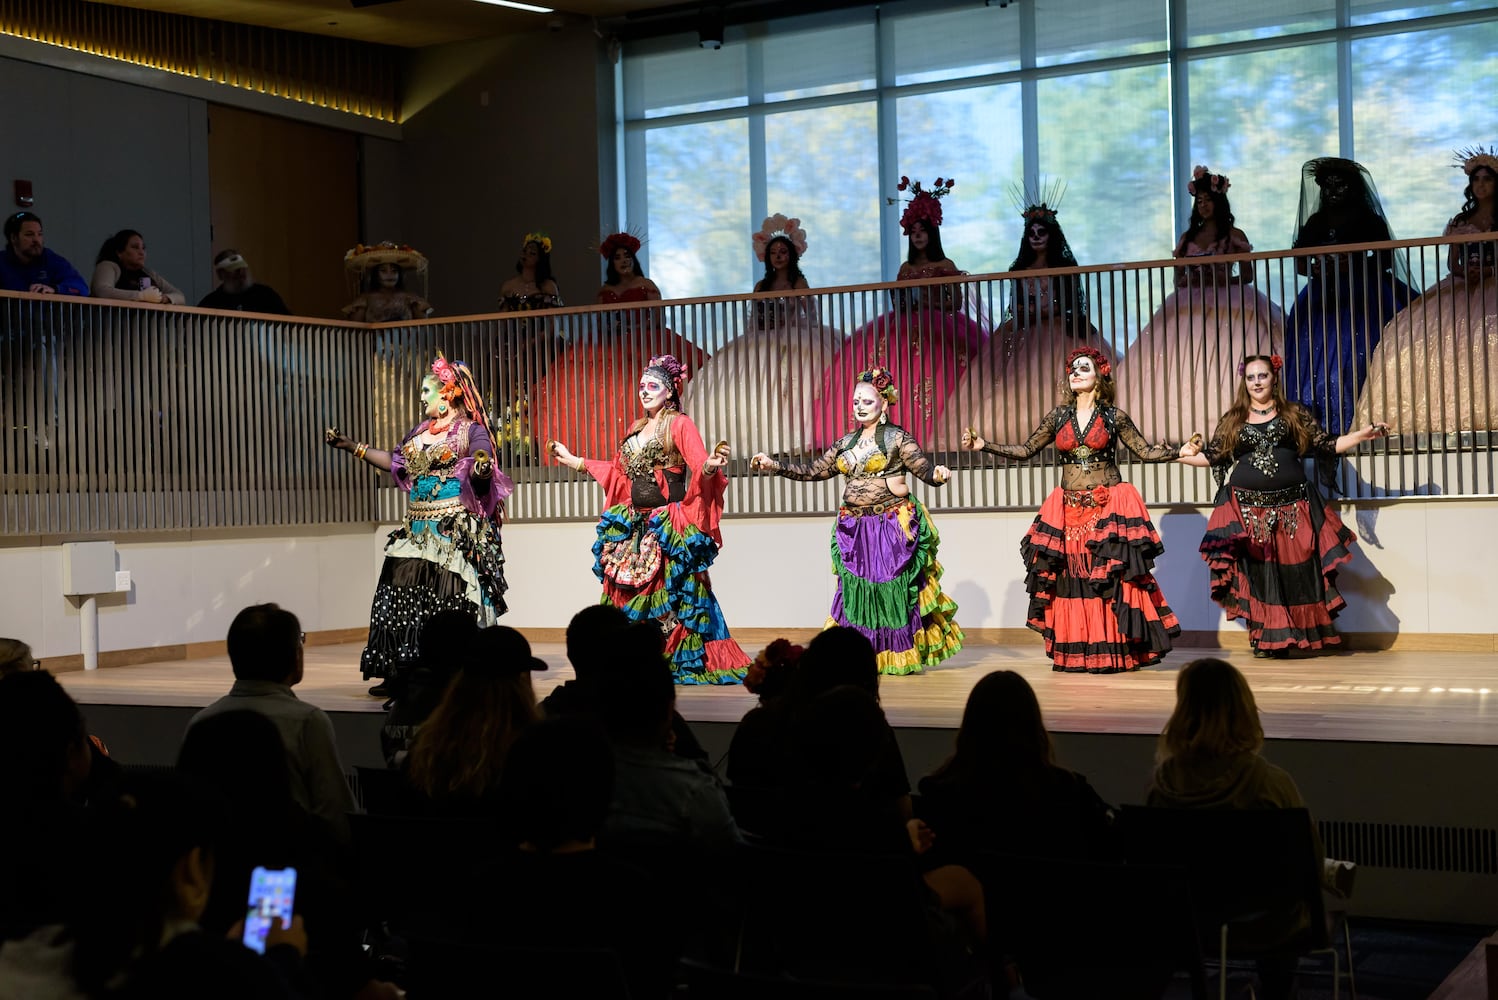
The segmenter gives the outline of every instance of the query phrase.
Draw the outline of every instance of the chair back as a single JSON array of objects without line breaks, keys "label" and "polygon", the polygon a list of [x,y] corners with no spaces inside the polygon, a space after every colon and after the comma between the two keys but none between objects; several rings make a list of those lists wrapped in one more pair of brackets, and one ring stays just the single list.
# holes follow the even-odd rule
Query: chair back
[{"label": "chair back", "polygon": [[422,816],[427,804],[421,795],[411,788],[403,772],[397,770],[364,766],[355,766],[357,799],[364,811],[373,814],[404,816]]},{"label": "chair back", "polygon": [[463,878],[473,867],[475,858],[486,858],[499,850],[503,841],[499,825],[492,820],[436,819],[349,813],[351,842],[367,925],[390,921],[399,922],[416,911],[442,906],[447,897],[463,891]]}]

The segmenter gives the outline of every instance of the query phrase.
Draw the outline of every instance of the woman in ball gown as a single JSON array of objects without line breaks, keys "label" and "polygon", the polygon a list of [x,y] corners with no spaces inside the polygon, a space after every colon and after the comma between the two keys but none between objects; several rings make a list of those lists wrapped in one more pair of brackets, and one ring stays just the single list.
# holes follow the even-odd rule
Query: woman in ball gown
[{"label": "woman in ball gown", "polygon": [[[814,295],[755,298],[748,306],[746,331],[714,353],[684,392],[684,407],[699,415],[724,413],[712,422],[731,431],[730,436],[752,433],[770,454],[800,455],[812,450],[813,405],[822,374],[842,342],[836,329],[821,324]],[[807,249],[807,235],[797,219],[778,214],[766,218],[761,228],[751,236],[755,254],[765,265],[764,276],[754,285],[754,293],[784,292],[810,288],[799,264]]]},{"label": "woman in ball gown", "polygon": [[1385,326],[1381,342],[1370,360],[1368,380],[1358,404],[1356,423],[1360,425],[1378,419],[1388,422],[1398,434],[1440,434],[1498,429],[1498,310],[1498,274],[1494,274],[1498,250],[1498,220],[1495,216],[1495,188],[1498,184],[1498,156],[1491,150],[1476,148],[1458,154],[1459,163],[1468,178],[1462,211],[1449,221],[1442,236],[1454,237],[1487,235],[1488,239],[1451,244],[1447,260],[1451,273]]},{"label": "woman in ball gown", "polygon": [[941,590],[942,569],[937,560],[939,536],[924,505],[909,493],[908,474],[936,487],[946,483],[950,470],[931,461],[911,432],[890,422],[887,410],[901,398],[890,371],[877,367],[855,375],[851,411],[855,426],[810,464],[786,463],[759,452],[752,457],[750,467],[794,480],[819,482],[842,473],[846,482],[831,545],[833,571],[839,583],[825,627],[849,626],[867,637],[876,651],[879,672],[887,674],[919,673],[960,651],[964,636],[955,619],[956,603]]},{"label": "woman in ball gown", "polygon": [[637,397],[645,414],[635,420],[610,460],[577,457],[565,444],[551,440],[546,448],[558,462],[588,474],[604,488],[606,502],[593,547],[594,571],[603,585],[603,601],[615,605],[635,622],[654,621],[667,633],[666,649],[677,684],[735,684],[744,678],[751,660],[731,637],[707,575],[723,541],[719,528],[724,502],[728,445],[722,442],[709,455],[693,421],[679,408],[686,369],[672,356],[651,358],[638,377]]},{"label": "woman in ball gown", "polygon": [[1198,453],[1200,436],[1182,445],[1148,444],[1127,413],[1115,406],[1110,360],[1094,347],[1077,347],[1064,360],[1067,384],[1062,403],[1047,414],[1022,445],[993,445],[968,428],[962,446],[1018,460],[1029,459],[1054,442],[1062,468],[1061,485],[1047,497],[1020,545],[1030,599],[1026,625],[1044,636],[1046,651],[1056,671],[1098,673],[1131,671],[1160,662],[1181,630],[1151,571],[1164,546],[1135,487],[1123,481],[1114,456],[1120,442],[1143,462],[1170,462]]},{"label": "woman in ball gown", "polygon": [[1350,560],[1354,535],[1342,523],[1334,506],[1322,498],[1316,479],[1306,477],[1303,458],[1329,459],[1388,433],[1388,425],[1376,422],[1336,437],[1321,427],[1306,406],[1288,400],[1280,380],[1284,364],[1279,356],[1254,356],[1244,359],[1235,401],[1200,454],[1181,459],[1187,464],[1213,468],[1221,487],[1199,551],[1210,569],[1212,596],[1229,618],[1245,620],[1256,657],[1281,657],[1293,648],[1315,651],[1342,641],[1332,620],[1346,604],[1334,585],[1338,569]]},{"label": "woman in ball gown", "polygon": [[[1411,298],[1403,256],[1391,250],[1334,252],[1295,258],[1297,271],[1308,278],[1287,317],[1287,338],[1283,375],[1286,396],[1306,406],[1331,434],[1338,435],[1353,425],[1355,403],[1365,377],[1367,359],[1377,346],[1384,326]],[[1303,168],[1300,212],[1293,247],[1297,249],[1393,240],[1371,177],[1364,167],[1348,159],[1325,157],[1308,161]]]},{"label": "woman in ball gown", "polygon": [[355,322],[378,323],[401,322],[429,317],[435,310],[424,296],[428,259],[410,246],[387,241],[373,246],[357,245],[345,254],[345,269],[357,284],[359,294],[342,309],[344,317]]},{"label": "woman in ball gown", "polygon": [[[936,446],[944,451],[959,448],[964,428],[981,423],[999,440],[1022,440],[1032,428],[1030,415],[1049,406],[1056,392],[1056,377],[1069,353],[1079,346],[1090,346],[1111,361],[1113,354],[1090,322],[1083,279],[1080,275],[1044,275],[1012,279],[1004,321],[984,350],[977,355],[947,403],[947,413]],[[1020,210],[1025,224],[1011,273],[1079,266],[1056,216],[1062,189],[1054,186],[1027,201]]]},{"label": "woman in ball gown", "polygon": [[379,696],[399,695],[405,679],[419,665],[420,636],[427,622],[440,612],[456,609],[472,616],[480,626],[493,625],[506,610],[504,564],[500,533],[504,499],[514,490],[511,480],[497,469],[481,395],[466,363],[449,361],[439,354],[420,387],[424,418],[392,452],[371,448],[330,427],[325,433],[325,442],[387,472],[407,495],[405,522],[390,534],[373,601],[369,638],[360,660],[363,676],[384,679],[370,693]]},{"label": "woman in ball gown", "polygon": [[[500,328],[505,345],[498,359],[499,384],[495,387],[496,397],[503,409],[496,432],[497,444],[511,461],[528,460],[532,457],[527,393],[545,372],[547,364],[559,344],[551,319],[526,316],[504,321]],[[514,274],[501,285],[498,307],[501,313],[528,313],[532,311],[561,308],[564,304],[552,271],[552,241],[546,233],[537,231],[524,234]]]},{"label": "woman in ball gown", "polygon": [[702,351],[666,327],[659,306],[661,291],[644,273],[637,256],[641,240],[627,231],[606,236],[598,249],[606,264],[605,281],[597,295],[597,303],[617,308],[583,314],[575,341],[554,358],[529,395],[529,413],[534,441],[565,440],[584,454],[613,454],[635,420],[629,401],[634,397],[636,375],[651,357],[670,355],[678,359],[690,375],[706,360]]},{"label": "woman in ball gown", "polygon": [[850,427],[843,389],[858,372],[874,367],[886,368],[902,390],[908,429],[920,439],[932,440],[949,395],[972,361],[988,342],[989,332],[969,303],[962,283],[920,284],[929,280],[965,274],[946,255],[941,243],[942,200],[951,190],[956,180],[938,178],[930,190],[904,176],[897,189],[912,192],[899,222],[908,242],[907,261],[900,267],[896,281],[909,284],[890,290],[893,309],[853,331],[823,377],[816,412],[815,443],[823,448],[840,439]]},{"label": "woman in ball gown", "polygon": [[1175,268],[1174,288],[1115,368],[1115,382],[1135,399],[1134,416],[1145,435],[1181,440],[1231,406],[1235,389],[1237,359],[1250,354],[1275,354],[1283,351],[1284,315],[1254,284],[1253,264],[1212,261],[1207,258],[1251,252],[1253,248],[1243,231],[1235,227],[1228,193],[1230,179],[1198,165],[1186,187],[1194,202],[1188,227],[1181,235],[1171,256],[1186,262]]}]

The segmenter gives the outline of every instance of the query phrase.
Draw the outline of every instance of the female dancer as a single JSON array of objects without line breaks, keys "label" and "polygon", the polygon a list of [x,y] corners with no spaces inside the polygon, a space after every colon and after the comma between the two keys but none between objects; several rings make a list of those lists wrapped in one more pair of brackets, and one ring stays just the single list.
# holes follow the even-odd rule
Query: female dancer
[{"label": "female dancer", "polygon": [[635,621],[655,620],[667,634],[666,647],[677,684],[727,684],[741,681],[751,661],[730,635],[718,603],[711,590],[707,572],[721,547],[720,523],[727,480],[723,472],[730,451],[725,441],[708,454],[693,421],[680,410],[680,392],[686,372],[679,360],[668,355],[650,359],[639,379],[638,397],[646,415],[636,420],[611,461],[577,457],[562,442],[548,441],[546,450],[560,462],[591,476],[605,489],[606,506],[596,532],[594,572],[603,584],[603,601],[614,605]]},{"label": "female dancer", "polygon": [[[1112,353],[1090,322],[1083,280],[1079,275],[1040,276],[1013,279],[1004,324],[970,366],[949,401],[950,410],[937,444],[945,449],[959,447],[963,432],[975,413],[1003,440],[1021,439],[1031,427],[1028,415],[1049,404],[1054,392],[1054,375],[1072,349],[1088,344],[1111,361]],[[1063,189],[1053,186],[1020,210],[1025,223],[1011,273],[1079,266],[1056,216]]]},{"label": "female dancer", "polygon": [[504,499],[514,490],[511,480],[493,466],[493,447],[480,394],[467,364],[447,361],[440,353],[422,383],[420,396],[425,419],[406,435],[396,450],[386,452],[357,442],[333,428],[325,430],[326,443],[391,474],[397,486],[409,495],[404,523],[388,536],[382,570],[372,603],[370,634],[361,658],[362,676],[383,678],[369,693],[383,698],[397,693],[407,674],[419,664],[420,635],[426,623],[441,610],[456,609],[471,614],[481,626],[493,625],[506,610],[500,525]]},{"label": "female dancer", "polygon": [[[345,267],[356,281],[360,294],[342,309],[345,318],[357,322],[377,323],[398,322],[429,317],[435,310],[424,297],[428,259],[412,247],[387,241],[373,246],[356,245],[345,254]],[[408,279],[422,283],[420,295],[407,289]]]},{"label": "female dancer", "polygon": [[1342,523],[1334,506],[1322,500],[1315,481],[1305,478],[1302,457],[1334,458],[1366,441],[1387,435],[1389,426],[1378,422],[1335,437],[1319,426],[1307,407],[1287,400],[1281,382],[1282,358],[1258,355],[1244,359],[1236,400],[1201,453],[1181,459],[1186,464],[1213,468],[1219,477],[1231,467],[1199,550],[1210,568],[1212,596],[1229,618],[1246,620],[1255,657],[1284,657],[1292,647],[1314,650],[1341,643],[1332,619],[1346,604],[1334,586],[1338,568],[1349,561],[1354,536]]},{"label": "female dancer", "polygon": [[826,480],[841,472],[847,479],[831,546],[833,570],[838,579],[837,593],[824,627],[848,626],[866,636],[876,649],[879,671],[886,674],[919,673],[960,651],[964,637],[953,616],[958,606],[939,588],[943,570],[937,560],[939,537],[924,505],[911,495],[906,475],[913,475],[932,486],[942,486],[951,475],[945,466],[933,464],[911,433],[889,421],[888,410],[900,397],[891,372],[879,367],[858,373],[852,397],[852,414],[858,425],[809,465],[785,464],[759,451],[751,460],[751,468],[802,481]]},{"label": "female dancer", "polygon": [[1252,264],[1213,263],[1208,258],[1248,253],[1253,249],[1242,229],[1236,228],[1228,196],[1230,179],[1198,165],[1186,187],[1194,202],[1188,227],[1181,235],[1171,256],[1193,262],[1175,267],[1175,287],[1114,371],[1116,385],[1150,394],[1153,404],[1143,413],[1136,405],[1135,414],[1143,433],[1181,439],[1232,404],[1236,359],[1254,353],[1279,353],[1283,342],[1284,314],[1262,293],[1251,287],[1255,276]]},{"label": "female dancer", "polygon": [[903,386],[908,403],[915,409],[908,415],[912,433],[931,441],[946,401],[972,359],[988,343],[988,328],[968,314],[963,285],[957,284],[922,285],[917,282],[967,273],[946,257],[941,241],[942,201],[956,183],[940,177],[929,191],[918,182],[902,177],[897,189],[913,192],[899,223],[908,240],[907,261],[900,267],[896,280],[910,285],[890,290],[893,309],[853,332],[823,378],[814,439],[822,447],[839,440],[850,427],[841,388],[855,373],[878,365],[888,370],[895,383]]},{"label": "female dancer", "polygon": [[[719,426],[731,425],[761,438],[771,454],[801,454],[812,450],[813,405],[824,369],[840,344],[838,331],[819,322],[816,298],[806,295],[756,299],[750,302],[746,333],[717,350],[685,391],[684,406],[700,416],[709,410],[710,401],[721,400],[732,407]],[[807,237],[798,220],[777,214],[765,219],[761,229],[752,236],[755,254],[765,265],[764,277],[753,286],[756,293],[783,292],[810,287],[798,263],[807,250]]]},{"label": "female dancer", "polygon": [[[1451,244],[1448,261],[1451,273],[1385,326],[1382,339],[1370,360],[1368,382],[1359,400],[1355,421],[1360,425],[1371,422],[1373,412],[1387,417],[1393,428],[1400,434],[1447,433],[1498,429],[1498,393],[1491,392],[1488,381],[1498,369],[1498,239]],[[1478,148],[1457,154],[1468,179],[1462,211],[1448,222],[1442,236],[1498,235],[1498,197],[1498,154]]]},{"label": "female dancer", "polygon": [[1181,629],[1151,573],[1154,560],[1164,548],[1135,487],[1123,482],[1114,457],[1118,441],[1144,462],[1167,462],[1198,453],[1199,438],[1182,445],[1148,445],[1126,412],[1115,407],[1109,361],[1095,348],[1079,347],[1067,357],[1064,402],[1049,412],[1023,445],[991,445],[970,429],[963,435],[963,447],[1026,460],[1054,441],[1063,467],[1061,485],[1046,498],[1021,545],[1030,599],[1027,626],[1042,634],[1055,671],[1105,673],[1133,670],[1160,662]]},{"label": "female dancer", "polygon": [[[1287,338],[1284,372],[1287,394],[1306,406],[1335,435],[1353,426],[1355,401],[1364,381],[1367,359],[1379,342],[1382,327],[1411,300],[1403,260],[1391,250],[1330,253],[1296,258],[1297,271],[1309,278],[1287,316]],[[1308,161],[1303,168],[1302,194],[1294,249],[1393,240],[1370,175],[1361,165],[1346,159],[1326,157]]]}]

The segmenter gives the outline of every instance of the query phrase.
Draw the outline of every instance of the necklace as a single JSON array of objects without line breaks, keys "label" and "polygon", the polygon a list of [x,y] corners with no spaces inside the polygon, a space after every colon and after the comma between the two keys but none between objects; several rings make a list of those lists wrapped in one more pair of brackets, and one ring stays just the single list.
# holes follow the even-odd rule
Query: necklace
[{"label": "necklace", "polygon": [[454,414],[442,422],[441,419],[431,421],[428,427],[426,433],[434,435],[445,433],[456,422],[456,414]]},{"label": "necklace", "polygon": [[1266,416],[1274,412],[1276,408],[1273,404],[1269,407],[1261,409],[1257,407],[1251,407],[1251,409],[1254,414]]}]

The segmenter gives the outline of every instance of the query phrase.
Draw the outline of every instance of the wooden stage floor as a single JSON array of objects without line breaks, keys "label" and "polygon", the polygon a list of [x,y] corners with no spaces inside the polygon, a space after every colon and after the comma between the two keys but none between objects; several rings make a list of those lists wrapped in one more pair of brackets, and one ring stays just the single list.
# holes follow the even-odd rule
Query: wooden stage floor
[{"label": "wooden stage floor", "polygon": [[[892,724],[898,728],[957,729],[968,692],[989,670],[1008,669],[1023,673],[1036,689],[1049,728],[1057,732],[1135,734],[1157,734],[1171,711],[1177,670],[1196,656],[1219,655],[1243,669],[1256,693],[1267,737],[1274,739],[1477,745],[1498,745],[1498,658],[1491,653],[1356,651],[1302,659],[1256,661],[1247,652],[1178,648],[1161,666],[1129,674],[1091,676],[1054,673],[1039,646],[975,645],[924,676],[884,678],[880,696]],[[182,707],[203,706],[223,694],[233,680],[226,656],[62,673],[61,681],[81,704]],[[380,711],[381,701],[368,696],[357,667],[361,644],[308,646],[305,679],[296,689],[300,697],[330,712],[369,713]],[[740,687],[679,687],[678,708],[691,721],[734,723],[754,705],[756,699]],[[534,677],[539,696],[572,676],[561,643],[536,643],[533,651],[553,668]]]}]

